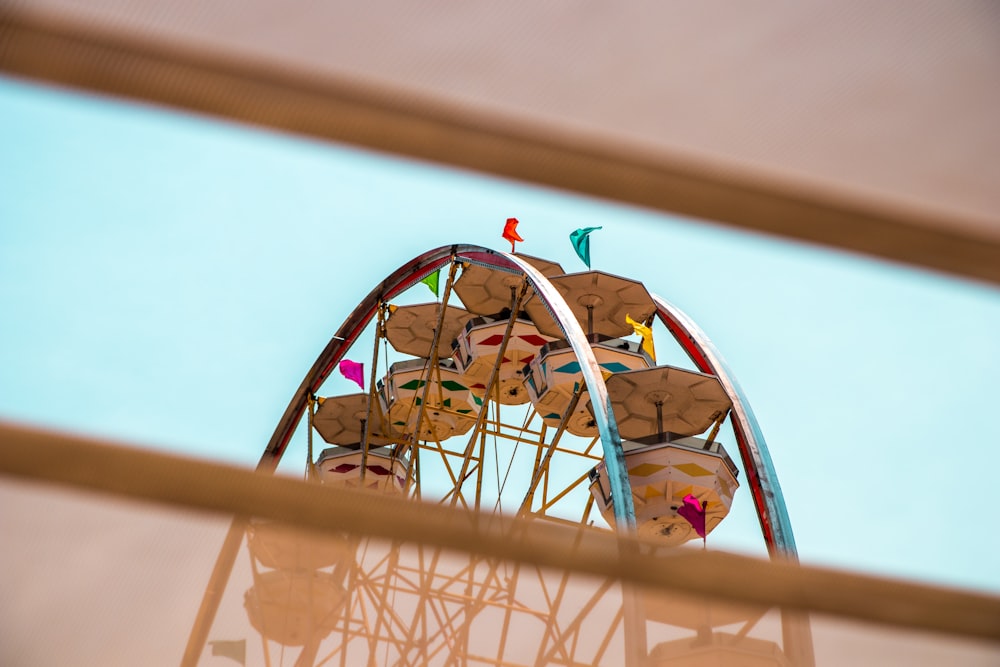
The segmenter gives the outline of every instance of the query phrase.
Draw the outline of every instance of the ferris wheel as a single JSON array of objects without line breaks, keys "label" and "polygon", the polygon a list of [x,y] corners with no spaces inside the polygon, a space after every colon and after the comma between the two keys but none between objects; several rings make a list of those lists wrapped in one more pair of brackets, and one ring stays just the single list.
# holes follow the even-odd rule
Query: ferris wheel
[{"label": "ferris wheel", "polygon": [[[734,502],[752,502],[771,557],[796,558],[790,523],[764,441],[746,400],[713,345],[687,316],[636,280],[593,270],[569,274],[551,260],[456,244],[425,252],[393,272],[355,308],[313,365],[286,410],[258,466],[273,471],[301,426],[307,431],[306,476],[310,481],[465,509],[641,536],[655,549],[684,549],[700,543],[725,520]],[[254,578],[243,599],[250,626],[259,634],[263,663],[306,665],[678,665],[703,664],[809,665],[813,658],[807,620],[781,611],[721,607],[687,599],[658,597],[605,581],[426,546],[349,536],[315,537],[269,522],[253,521],[232,530],[219,561],[234,557],[245,536]],[[667,331],[694,368],[656,363],[652,327]],[[326,384],[339,368],[359,383],[359,393],[327,393]],[[433,275],[437,299],[423,304],[403,296]],[[719,432],[728,422],[737,451],[727,452]],[[755,633],[770,612],[772,632]],[[360,350],[366,330],[373,348]]]}]

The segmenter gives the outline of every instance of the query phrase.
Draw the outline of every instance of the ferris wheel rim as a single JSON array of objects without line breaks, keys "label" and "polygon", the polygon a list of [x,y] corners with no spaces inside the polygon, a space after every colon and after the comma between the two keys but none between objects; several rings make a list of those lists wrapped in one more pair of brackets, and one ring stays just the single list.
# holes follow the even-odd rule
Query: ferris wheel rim
[{"label": "ferris wheel rim", "polygon": [[[294,395],[276,428],[258,464],[258,469],[274,469],[306,409],[308,396],[317,391],[375,315],[379,303],[395,297],[450,261],[464,260],[499,269],[522,273],[527,277],[550,310],[561,305],[560,313],[553,313],[581,363],[606,457],[611,452],[612,471],[621,486],[618,497],[627,501],[616,505],[616,520],[623,522],[626,530],[635,528],[634,509],[627,488],[627,470],[618,429],[599,367],[583,332],[561,295],[543,274],[517,255],[472,244],[452,244],[428,250],[400,266],[375,287],[351,312],[320,354]],[[766,546],[771,554],[797,561],[797,551],[790,521],[775,470],[760,428],[747,400],[724,359],[701,328],[679,308],[651,292],[658,317],[700,370],[717,375],[734,404],[733,425]]]},{"label": "ferris wheel rim", "polygon": [[[602,374],[586,335],[561,294],[543,274],[517,255],[469,244],[456,244],[428,250],[402,265],[381,282],[356,306],[325,347],[294,394],[258,464],[258,470],[273,471],[307,409],[308,402],[377,314],[380,306],[450,262],[467,261],[523,274],[564,332],[577,358],[590,396],[608,471],[619,478],[619,491],[614,494],[625,502],[615,503],[615,527],[622,532],[635,532],[635,514],[621,440]],[[770,554],[796,558],[794,541],[775,472],[758,426],[746,400],[721,356],[708,338],[687,315],[660,297],[652,295],[656,315],[699,368],[718,377],[735,405],[733,425],[748,476],[763,534]],[[794,618],[783,631],[792,654],[804,659],[802,664],[811,664],[811,642],[807,620]],[[218,604],[218,596],[208,589],[185,655],[193,655],[203,647],[207,630]],[[229,577],[225,561],[231,561],[239,544],[236,533],[243,533],[236,520],[219,556],[210,584]],[[626,637],[626,645],[635,648],[636,640]],[[617,474],[612,472],[617,462]]]},{"label": "ferris wheel rim", "polygon": [[543,274],[517,255],[470,244],[456,244],[436,248],[417,256],[391,273],[363,299],[346,319],[316,360],[291,400],[258,464],[258,470],[273,470],[278,463],[306,409],[309,396],[315,393],[375,316],[379,303],[385,302],[410,288],[423,278],[451,261],[470,261],[492,268],[519,272],[525,276],[566,336],[581,367],[581,373],[589,394],[608,469],[611,491],[619,501],[614,504],[615,529],[631,535],[636,530],[635,515],[621,440],[600,368],[581,326],[560,293]]}]

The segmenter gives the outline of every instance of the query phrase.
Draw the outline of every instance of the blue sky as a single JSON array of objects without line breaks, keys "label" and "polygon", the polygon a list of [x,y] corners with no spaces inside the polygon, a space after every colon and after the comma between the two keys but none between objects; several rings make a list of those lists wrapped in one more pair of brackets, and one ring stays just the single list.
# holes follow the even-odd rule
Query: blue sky
[{"label": "blue sky", "polygon": [[[398,266],[424,250],[456,242],[508,249],[500,234],[507,216],[520,218],[521,251],[559,261],[569,271],[584,270],[567,238],[578,227],[604,226],[592,236],[593,268],[635,278],[686,311],[712,337],[746,392],[768,441],[804,561],[1000,592],[994,492],[1000,461],[1000,421],[995,419],[995,378],[1000,377],[1000,291],[993,287],[555,191],[151,108],[0,78],[0,418],[83,432],[200,457],[252,466],[314,357],[358,301]],[[329,393],[352,392],[351,385],[335,377]]]}]

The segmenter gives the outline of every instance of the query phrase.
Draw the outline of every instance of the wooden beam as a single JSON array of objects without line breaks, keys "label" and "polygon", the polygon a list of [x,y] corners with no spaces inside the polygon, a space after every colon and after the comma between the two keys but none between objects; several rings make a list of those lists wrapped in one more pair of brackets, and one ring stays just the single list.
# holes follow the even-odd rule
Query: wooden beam
[{"label": "wooden beam", "polygon": [[216,463],[195,460],[0,422],[0,475],[99,493],[136,501],[149,501],[180,508],[277,520],[306,528],[406,541],[539,566],[565,569],[614,579],[653,590],[671,590],[732,602],[815,612],[916,630],[940,632],[962,637],[996,640],[1000,621],[1000,597],[971,592],[710,551],[675,549],[651,553],[647,542],[642,550],[619,549],[619,539],[611,532],[467,512],[463,510],[352,490],[333,488]]},{"label": "wooden beam", "polygon": [[957,211],[935,212],[885,202],[877,204],[857,192],[827,193],[771,179],[733,164],[709,164],[641,142],[630,142],[539,118],[509,115],[488,106],[471,106],[353,79],[322,76],[229,55],[83,21],[58,20],[16,5],[0,9],[0,72],[153,103],[271,129],[467,168],[516,180],[545,185],[689,217],[910,264],[993,283],[1000,283],[1000,220],[969,217]]}]

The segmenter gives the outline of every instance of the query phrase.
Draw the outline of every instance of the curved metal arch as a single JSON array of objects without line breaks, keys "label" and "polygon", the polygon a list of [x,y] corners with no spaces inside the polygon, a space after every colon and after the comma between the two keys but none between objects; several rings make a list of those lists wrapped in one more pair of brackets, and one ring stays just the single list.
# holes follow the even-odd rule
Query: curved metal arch
[{"label": "curved metal arch", "polygon": [[[733,428],[768,552],[772,558],[778,557],[795,562],[799,562],[790,520],[772,461],[759,425],[740,386],[733,376],[726,362],[704,331],[680,309],[657,295],[651,294],[657,309],[657,315],[699,370],[715,375],[720,381],[733,404],[732,413]],[[781,616],[785,652],[798,667],[813,667],[815,661],[808,615],[783,610]]]},{"label": "curved metal arch", "polygon": [[791,525],[777,477],[763,434],[744,394],[725,361],[708,336],[679,308],[655,294],[651,294],[656,305],[659,318],[695,364],[699,370],[717,376],[733,403],[731,420],[766,545],[771,555],[797,561],[797,552]]},{"label": "curved metal arch", "polygon": [[257,471],[274,470],[285,451],[297,425],[303,417],[309,396],[319,389],[329,376],[336,365],[353,345],[376,313],[380,303],[397,296],[446,263],[461,249],[478,247],[462,245],[441,246],[422,254],[400,267],[371,291],[345,320],[320,354],[304,378],[278,423],[257,465]]}]

